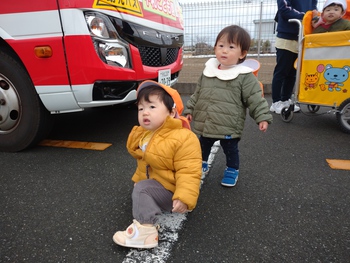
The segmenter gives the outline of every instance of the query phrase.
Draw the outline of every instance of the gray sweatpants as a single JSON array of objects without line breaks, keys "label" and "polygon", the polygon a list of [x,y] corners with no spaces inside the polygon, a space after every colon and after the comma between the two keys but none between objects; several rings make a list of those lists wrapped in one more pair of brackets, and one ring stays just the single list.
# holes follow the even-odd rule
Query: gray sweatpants
[{"label": "gray sweatpants", "polygon": [[172,199],[173,193],[163,187],[160,183],[155,180],[151,179],[147,179],[139,182],[135,185],[132,193],[133,211],[133,217],[142,224],[155,224],[157,220],[156,215],[161,214],[162,211],[172,211]]}]

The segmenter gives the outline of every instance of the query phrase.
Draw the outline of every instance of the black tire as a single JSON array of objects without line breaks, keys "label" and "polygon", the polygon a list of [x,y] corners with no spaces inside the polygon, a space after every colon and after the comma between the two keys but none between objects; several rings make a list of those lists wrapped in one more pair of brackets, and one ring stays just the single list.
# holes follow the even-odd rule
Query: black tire
[{"label": "black tire", "polygon": [[294,111],[290,108],[292,107],[284,107],[281,111],[281,117],[283,121],[288,123],[291,122],[294,116]]},{"label": "black tire", "polygon": [[17,152],[35,145],[48,134],[52,127],[53,123],[53,118],[43,105],[26,71],[20,63],[0,49],[0,138],[0,151],[13,152]]},{"label": "black tire", "polygon": [[320,108],[320,106],[318,105],[313,105],[309,104],[308,106],[307,104],[307,107],[310,113],[316,113]]},{"label": "black tire", "polygon": [[337,121],[340,126],[341,130],[346,133],[350,134],[350,98],[348,98],[340,104],[339,109],[338,107],[339,112],[336,113],[336,115]]}]

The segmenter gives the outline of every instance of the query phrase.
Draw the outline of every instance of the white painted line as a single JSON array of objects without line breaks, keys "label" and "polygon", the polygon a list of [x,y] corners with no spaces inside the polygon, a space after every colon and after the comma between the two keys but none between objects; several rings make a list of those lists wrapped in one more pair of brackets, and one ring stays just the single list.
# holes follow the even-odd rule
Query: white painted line
[{"label": "white painted line", "polygon": [[[130,252],[127,254],[122,263],[136,263],[140,262],[161,263],[165,263],[170,256],[172,246],[178,239],[178,233],[181,229],[184,223],[187,218],[187,213],[185,214],[174,213],[166,212],[158,216],[158,223],[160,227],[159,232],[159,238],[158,247],[151,249],[130,249]],[[210,168],[214,160],[215,156],[219,149],[220,145],[219,141],[216,141],[212,147],[211,152],[208,159],[208,164]],[[201,185],[202,187],[204,178],[203,177],[201,181]]]}]

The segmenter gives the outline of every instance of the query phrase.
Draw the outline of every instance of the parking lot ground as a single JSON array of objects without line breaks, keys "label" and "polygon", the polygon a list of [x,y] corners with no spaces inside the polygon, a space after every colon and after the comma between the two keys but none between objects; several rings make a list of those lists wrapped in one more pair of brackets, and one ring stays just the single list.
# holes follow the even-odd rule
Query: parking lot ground
[{"label": "parking lot ground", "polygon": [[[350,160],[350,136],[340,131],[334,114],[328,114],[326,109],[321,109],[318,115],[308,116],[305,105],[301,105],[303,112],[296,114],[290,123],[283,122],[278,115],[274,115],[274,122],[265,133],[260,132],[256,124],[248,116],[243,136],[239,144],[241,162],[239,179],[235,188],[224,188],[219,184],[225,167],[225,157],[220,147],[216,153],[210,173],[204,180],[196,209],[184,218],[180,227],[173,233],[177,239],[169,245],[168,250],[151,250],[147,252],[157,259],[149,262],[207,262],[348,262],[350,255],[350,171],[330,168],[326,159]],[[112,240],[113,232],[126,228],[131,222],[131,197],[132,183],[130,179],[135,167],[135,162],[125,149],[126,139],[131,128],[137,124],[136,109],[124,108],[89,110],[80,114],[60,115],[48,139],[111,143],[112,145],[103,151],[39,146],[24,152],[14,153],[0,153],[1,170],[0,175],[0,262],[144,262],[134,250],[117,246]],[[173,240],[165,237],[163,241]],[[266,99],[271,102],[268,94]]]}]

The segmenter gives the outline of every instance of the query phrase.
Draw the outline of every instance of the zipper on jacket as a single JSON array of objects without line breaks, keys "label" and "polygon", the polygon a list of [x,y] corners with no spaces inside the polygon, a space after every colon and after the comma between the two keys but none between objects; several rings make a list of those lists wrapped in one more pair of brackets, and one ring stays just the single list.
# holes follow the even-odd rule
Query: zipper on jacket
[{"label": "zipper on jacket", "polygon": [[146,166],[146,176],[148,180],[149,178],[149,167],[151,166],[147,165]]}]

